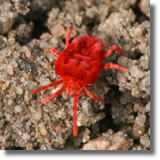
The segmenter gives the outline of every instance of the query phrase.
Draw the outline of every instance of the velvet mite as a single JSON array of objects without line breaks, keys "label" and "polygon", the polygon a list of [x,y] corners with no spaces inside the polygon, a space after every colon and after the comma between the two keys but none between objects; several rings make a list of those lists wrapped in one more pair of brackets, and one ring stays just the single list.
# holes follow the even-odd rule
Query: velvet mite
[{"label": "velvet mite", "polygon": [[66,43],[66,49],[61,53],[57,50],[54,48],[50,48],[52,49],[45,50],[45,54],[50,52],[55,54],[58,58],[55,64],[55,68],[56,74],[57,74],[62,77],[62,78],[48,85],[40,87],[32,92],[32,95],[37,93],[50,87],[57,86],[55,85],[63,84],[60,90],[57,91],[57,92],[50,96],[42,100],[42,103],[47,103],[47,102],[52,100],[60,95],[66,88],[66,93],[71,96],[75,95],[74,99],[73,114],[73,135],[76,136],[78,135],[77,118],[77,106],[82,90],[84,90],[89,97],[95,100],[102,101],[100,102],[105,103],[105,101],[99,97],[93,95],[87,87],[87,86],[92,85],[97,81],[100,75],[101,71],[102,70],[106,69],[111,68],[119,69],[126,72],[129,70],[117,64],[110,63],[106,64],[102,64],[115,50],[119,51],[122,55],[125,55],[125,53],[122,49],[115,45],[113,45],[111,49],[108,50],[106,54],[105,53],[105,48],[101,40],[97,38],[86,35],[79,36],[72,40],[70,44],[72,29],[73,31],[73,24],[72,24],[67,32]]}]

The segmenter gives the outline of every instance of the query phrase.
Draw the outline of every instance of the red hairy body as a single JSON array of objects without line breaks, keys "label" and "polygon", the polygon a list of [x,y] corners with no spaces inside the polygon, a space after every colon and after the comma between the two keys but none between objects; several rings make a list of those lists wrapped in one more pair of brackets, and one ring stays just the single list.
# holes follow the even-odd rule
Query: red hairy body
[{"label": "red hairy body", "polygon": [[105,50],[105,48],[103,44],[99,39],[87,35],[81,36],[75,38],[66,50],[65,49],[57,60],[55,64],[55,69],[57,74],[66,79],[75,81],[79,83],[88,85],[93,84],[96,82],[100,75],[101,69],[101,65]]},{"label": "red hairy body", "polygon": [[54,94],[42,100],[42,103],[46,103],[51,100],[52,100],[57,97],[66,89],[66,93],[69,95],[75,95],[73,110],[73,135],[76,136],[78,135],[77,118],[77,106],[79,98],[81,94],[82,90],[84,90],[89,97],[95,100],[102,101],[100,102],[105,103],[106,102],[102,99],[92,94],[87,87],[87,85],[93,85],[98,79],[102,70],[104,69],[111,68],[120,69],[127,72],[129,70],[117,64],[110,63],[102,65],[103,62],[111,55],[114,50],[118,50],[122,55],[126,55],[122,49],[115,45],[105,54],[105,48],[103,44],[100,39],[86,35],[76,37],[70,44],[70,38],[73,27],[73,25],[71,25],[71,26],[67,33],[66,44],[66,49],[61,53],[54,48],[49,49],[44,51],[47,52],[45,53],[51,52],[55,54],[58,58],[55,64],[55,68],[56,74],[57,74],[63,78],[59,80],[48,85],[41,87],[36,90],[32,92],[32,94],[36,94],[38,92],[43,90],[63,83],[62,88],[59,90]]}]

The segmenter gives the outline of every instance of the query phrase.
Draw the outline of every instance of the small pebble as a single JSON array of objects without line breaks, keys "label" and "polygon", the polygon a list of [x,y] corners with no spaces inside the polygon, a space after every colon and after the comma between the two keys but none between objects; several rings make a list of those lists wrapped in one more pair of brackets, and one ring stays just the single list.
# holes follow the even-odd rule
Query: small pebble
[{"label": "small pebble", "polygon": [[5,143],[5,138],[2,136],[0,136],[0,141],[1,143]]},{"label": "small pebble", "polygon": [[135,122],[136,123],[140,126],[144,126],[144,124],[146,121],[146,116],[142,114],[140,114],[136,117]]},{"label": "small pebble", "polygon": [[77,14],[75,16],[75,22],[79,27],[82,21],[82,17]]},{"label": "small pebble", "polygon": [[39,126],[39,130],[41,135],[43,136],[47,134],[47,132],[46,128],[43,123],[40,123]]},{"label": "small pebble", "polygon": [[133,135],[135,138],[139,138],[142,134],[143,136],[143,134],[145,130],[145,126],[143,125],[144,126],[139,126],[139,125],[135,123],[133,126]]},{"label": "small pebble", "polygon": [[140,137],[140,141],[143,146],[147,148],[150,148],[150,139],[148,135],[146,134],[144,134],[144,135]]},{"label": "small pebble", "polygon": [[147,76],[143,78],[141,82],[141,85],[146,86],[150,86],[150,76]]},{"label": "small pebble", "polygon": [[4,83],[0,81],[0,87],[1,89]]},{"label": "small pebble", "polygon": [[143,32],[141,28],[140,27],[136,27],[138,28],[135,28],[134,32],[135,36],[138,36],[136,37],[141,36],[142,36],[142,32]]},{"label": "small pebble", "polygon": [[53,62],[54,62],[55,58],[55,55],[52,53],[47,53],[46,55],[50,63]]},{"label": "small pebble", "polygon": [[119,72],[118,74],[117,72],[117,79],[120,83],[124,83],[126,81],[126,77],[125,79],[124,74]]},{"label": "small pebble", "polygon": [[49,71],[52,70],[52,67],[50,63],[49,62],[45,62],[44,64],[43,62],[43,67],[47,70]]},{"label": "small pebble", "polygon": [[56,37],[59,37],[64,35],[65,31],[64,27],[62,25],[58,24],[57,25],[51,28],[51,34]]},{"label": "small pebble", "polygon": [[55,128],[56,132],[58,132],[62,130],[62,127],[59,125],[58,124]]},{"label": "small pebble", "polygon": [[18,88],[17,86],[15,90],[17,94],[22,95],[23,93],[23,89],[19,87]]},{"label": "small pebble", "polygon": [[28,92],[30,91],[26,91],[24,95],[24,101],[30,101],[32,97],[30,93]]},{"label": "small pebble", "polygon": [[119,57],[117,61],[118,63],[119,64],[124,67],[127,67],[128,62],[128,58],[124,56],[120,56],[122,57]]},{"label": "small pebble", "polygon": [[146,112],[150,112],[150,100],[146,105],[145,107],[146,111]]},{"label": "small pebble", "polygon": [[30,135],[26,133],[23,133],[22,135],[22,139],[27,140],[29,140],[30,139]]},{"label": "small pebble", "polygon": [[142,78],[144,76],[144,72],[141,71],[138,67],[139,66],[134,66],[136,65],[132,66],[129,68],[129,70],[130,72],[133,77],[138,78]]},{"label": "small pebble", "polygon": [[14,75],[14,68],[12,64],[9,64],[6,69],[8,74],[10,75]]},{"label": "small pebble", "polygon": [[15,106],[14,111],[16,113],[21,113],[22,112],[22,108],[19,106]]},{"label": "small pebble", "polygon": [[33,114],[32,113],[32,117],[33,121],[39,121],[42,117],[42,112],[37,112]]},{"label": "small pebble", "polygon": [[32,55],[30,50],[29,50],[25,52],[26,57],[30,59]]}]

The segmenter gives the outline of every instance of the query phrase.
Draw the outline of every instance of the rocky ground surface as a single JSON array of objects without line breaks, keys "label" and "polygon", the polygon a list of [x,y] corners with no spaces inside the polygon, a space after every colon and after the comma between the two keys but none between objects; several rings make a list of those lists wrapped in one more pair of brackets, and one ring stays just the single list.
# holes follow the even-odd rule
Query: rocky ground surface
[{"label": "rocky ground surface", "polygon": [[[0,0],[0,149],[5,150],[87,150],[150,150],[150,5],[149,0],[67,0]],[[67,30],[71,24],[75,24],[71,37],[74,38],[78,36],[87,34],[101,39],[105,46],[106,51],[115,44],[122,48],[127,55],[122,56],[116,51],[107,59],[105,63],[111,62],[119,64],[129,69],[129,73],[113,69],[109,69],[102,72],[98,82],[89,88],[91,92],[105,100],[105,105],[97,101],[91,99],[83,92],[78,104],[78,117],[79,135],[75,138],[72,134],[72,112],[74,97],[68,96],[64,91],[62,95],[46,104],[42,104],[40,100],[55,92],[62,86],[57,86],[53,88],[42,91],[34,96],[30,95],[33,90],[41,86],[46,85],[61,78],[55,72],[55,64],[57,57],[49,53],[45,55],[44,50],[54,47],[61,52],[65,49],[65,39],[67,34]]]}]

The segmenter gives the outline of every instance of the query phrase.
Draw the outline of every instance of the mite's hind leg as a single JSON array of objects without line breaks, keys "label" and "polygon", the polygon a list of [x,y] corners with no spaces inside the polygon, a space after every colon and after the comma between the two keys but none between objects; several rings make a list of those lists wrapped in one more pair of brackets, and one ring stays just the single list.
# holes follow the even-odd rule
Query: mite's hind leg
[{"label": "mite's hind leg", "polygon": [[95,100],[102,101],[100,102],[105,103],[105,101],[99,97],[98,97],[91,93],[89,89],[85,86],[83,86],[83,88],[88,96],[93,99]]},{"label": "mite's hind leg", "polygon": [[45,86],[43,86],[33,91],[32,90],[32,95],[33,95],[41,91],[46,89],[60,84],[64,82],[64,79],[59,79],[59,80],[51,83]]},{"label": "mite's hind leg", "polygon": [[73,135],[76,137],[78,135],[78,131],[77,120],[77,107],[78,101],[80,97],[82,89],[80,88],[77,92],[74,99],[73,113]]},{"label": "mite's hind leg", "polygon": [[57,91],[57,92],[50,96],[44,99],[43,98],[41,102],[43,103],[47,103],[47,102],[52,100],[57,97],[61,94],[62,94],[62,93],[65,89],[67,87],[67,83],[64,83],[60,90]]}]

